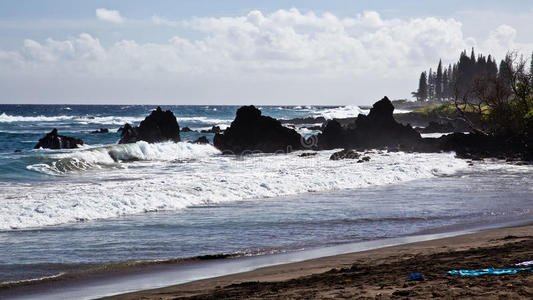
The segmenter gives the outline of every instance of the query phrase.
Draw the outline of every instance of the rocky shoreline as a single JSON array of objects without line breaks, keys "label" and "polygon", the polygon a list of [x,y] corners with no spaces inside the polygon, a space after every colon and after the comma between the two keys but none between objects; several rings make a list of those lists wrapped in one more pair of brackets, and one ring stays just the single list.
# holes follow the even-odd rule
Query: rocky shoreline
[{"label": "rocky shoreline", "polygon": [[[279,153],[286,153],[297,150],[318,150],[339,149],[363,151],[373,149],[413,152],[456,152],[458,157],[471,159],[496,158],[511,161],[519,160],[532,161],[533,151],[527,147],[528,143],[521,136],[497,136],[478,133],[462,133],[468,129],[458,120],[444,122],[432,119],[430,115],[411,113],[394,114],[395,105],[385,96],[373,105],[368,115],[363,115],[353,118],[326,120],[322,117],[314,118],[310,117],[287,120],[279,120],[263,115],[260,110],[253,106],[243,106],[237,110],[235,119],[227,129],[222,131],[217,125],[201,133],[214,134],[213,145],[224,154]],[[121,135],[119,144],[143,141],[154,143],[169,141],[180,142],[180,128],[175,116],[170,110],[164,111],[158,107],[136,127],[126,124],[120,129]],[[83,144],[83,140],[58,135],[56,130],[46,135],[34,148],[74,148]],[[308,128],[321,132],[305,138],[291,128],[289,124],[315,124]],[[437,138],[423,138],[420,133],[433,133],[435,132],[454,132]],[[209,143],[208,138],[198,138],[194,143]],[[411,122],[424,127],[418,128],[411,126]],[[192,131],[188,128],[183,128],[185,132]]]}]

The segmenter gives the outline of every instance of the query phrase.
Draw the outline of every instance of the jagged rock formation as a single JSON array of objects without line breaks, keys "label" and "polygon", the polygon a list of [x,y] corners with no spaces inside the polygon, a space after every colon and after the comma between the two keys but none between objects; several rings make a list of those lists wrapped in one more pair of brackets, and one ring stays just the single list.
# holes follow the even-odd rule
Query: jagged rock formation
[{"label": "jagged rock formation", "polygon": [[394,106],[388,98],[385,97],[374,104],[367,116],[361,114],[356,118],[354,123],[344,127],[336,120],[328,121],[322,133],[317,136],[318,140],[317,145],[318,149],[350,148],[359,149],[382,148],[387,148],[407,150],[413,150],[420,146],[422,140],[420,134],[413,129],[410,125],[404,125],[397,123],[393,117]]},{"label": "jagged rock formation", "polygon": [[59,135],[55,127],[51,132],[47,134],[42,138],[39,141],[34,147],[34,149],[44,148],[49,149],[69,149],[76,148],[80,145],[84,144],[81,139],[65,136]]},{"label": "jagged rock formation", "polygon": [[157,109],[152,111],[152,113],[143,120],[138,127],[133,127],[129,124],[126,124],[121,130],[121,136],[119,144],[132,143],[139,141],[145,141],[149,143],[154,143],[168,141],[180,142],[179,126],[175,116],[170,110],[164,111],[158,106]]},{"label": "jagged rock formation", "polygon": [[280,121],[270,117],[261,115],[261,111],[253,106],[243,106],[237,110],[236,117],[229,128],[226,129],[223,134],[216,134],[214,138],[214,145],[219,149],[225,153],[241,154],[243,153],[262,152],[266,153],[287,152],[294,150],[302,149],[301,136],[294,130],[281,125]]}]

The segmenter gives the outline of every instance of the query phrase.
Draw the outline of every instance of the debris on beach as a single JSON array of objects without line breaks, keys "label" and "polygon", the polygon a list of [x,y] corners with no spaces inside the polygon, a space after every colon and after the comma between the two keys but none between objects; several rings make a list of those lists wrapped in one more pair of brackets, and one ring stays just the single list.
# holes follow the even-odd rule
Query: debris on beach
[{"label": "debris on beach", "polygon": [[414,280],[423,281],[424,279],[424,275],[420,273],[413,273],[407,276],[408,281],[409,280]]},{"label": "debris on beach", "polygon": [[526,266],[533,265],[533,260],[529,260],[531,261],[526,261],[515,264],[517,266]]},{"label": "debris on beach", "polygon": [[508,275],[515,274],[521,271],[533,271],[533,267],[528,267],[526,268],[512,268],[496,269],[492,268],[472,270],[454,270],[448,271],[449,276],[450,275],[472,276],[487,275]]}]

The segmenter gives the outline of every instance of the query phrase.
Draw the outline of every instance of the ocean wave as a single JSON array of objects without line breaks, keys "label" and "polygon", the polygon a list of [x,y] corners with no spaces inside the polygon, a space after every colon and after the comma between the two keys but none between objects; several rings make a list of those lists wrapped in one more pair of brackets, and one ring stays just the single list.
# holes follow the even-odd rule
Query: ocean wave
[{"label": "ocean wave", "polygon": [[130,144],[124,144],[102,147],[97,147],[79,151],[75,151],[64,153],[53,154],[42,156],[46,160],[52,160],[49,162],[29,165],[26,169],[50,175],[64,175],[74,172],[79,172],[91,169],[109,166],[116,166],[121,163],[135,161],[177,161],[182,160],[195,159],[220,153],[217,149],[212,146],[187,143],[183,142],[177,143],[170,142],[150,144],[143,141]]},{"label": "ocean wave", "polygon": [[56,122],[69,121],[78,123],[83,124],[88,124],[92,123],[97,124],[104,124],[123,125],[126,123],[131,123],[143,121],[144,117],[116,116],[74,116],[70,115],[48,116],[41,115],[37,116],[15,116],[2,113],[0,116],[0,123],[27,122]]},{"label": "ocean wave", "polygon": [[320,130],[313,130],[303,127],[296,127],[295,129],[297,133],[304,137],[304,138],[308,138],[313,135],[315,135],[321,132]]},{"label": "ocean wave", "polygon": [[[69,115],[47,116],[42,115],[36,116],[23,116],[9,115],[3,112],[0,116],[0,123],[27,122],[61,122],[68,121],[81,124],[94,124],[117,125],[123,125],[126,123],[135,124],[145,119],[145,116],[77,116]],[[233,120],[204,117],[177,117],[178,122],[184,122],[203,125],[224,125],[228,126]]]},{"label": "ocean wave", "polygon": [[323,117],[326,119],[331,119],[338,118],[336,119],[357,117],[360,113],[365,115],[369,113],[369,110],[364,110],[357,106],[340,106],[342,107],[329,108],[325,108],[315,111],[314,114],[315,117]]},{"label": "ocean wave", "polygon": [[[164,161],[150,161],[142,163],[132,163],[132,167],[122,169],[112,168],[82,174],[72,181],[69,176],[54,182],[31,185],[0,185],[0,194],[4,195],[0,211],[0,230],[31,228],[148,212],[183,209],[188,207],[248,199],[260,199],[287,195],[343,189],[356,189],[370,186],[391,184],[411,180],[451,174],[467,167],[466,161],[455,158],[453,153],[370,153],[371,161],[359,164],[354,160],[333,161],[328,158],[334,151],[321,151],[314,157],[302,158],[297,156],[302,152],[296,152],[286,155],[256,155],[243,157],[212,155],[216,150],[209,145],[169,144],[161,147],[173,147],[173,150],[160,151],[147,145],[152,150],[144,149],[137,143],[132,149],[117,151],[127,158],[136,157],[163,158]],[[115,163],[113,156],[102,150],[65,154],[71,160],[73,155],[86,155],[85,160],[101,163]],[[181,147],[187,147],[190,154],[182,156],[198,158],[184,163],[169,161],[177,156],[167,152],[185,153]],[[199,158],[198,152],[206,154]]]},{"label": "ocean wave", "polygon": [[180,122],[197,123],[211,125],[225,125],[229,126],[229,125],[233,120],[224,119],[220,119],[204,117],[176,117],[178,123]]}]

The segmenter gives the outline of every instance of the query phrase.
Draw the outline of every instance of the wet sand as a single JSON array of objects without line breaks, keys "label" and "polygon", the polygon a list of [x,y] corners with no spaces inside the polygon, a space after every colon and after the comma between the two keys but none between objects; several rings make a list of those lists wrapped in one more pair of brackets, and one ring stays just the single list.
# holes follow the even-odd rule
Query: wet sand
[{"label": "wet sand", "polygon": [[[316,299],[333,298],[342,299],[365,298],[379,299],[398,298],[431,298],[522,299],[533,298],[533,272],[525,271],[512,275],[485,275],[476,277],[448,275],[447,271],[454,269],[504,268],[510,267],[519,262],[533,260],[533,225],[488,230],[475,233],[360,252],[345,254],[262,268],[248,272],[196,281],[168,287],[113,296],[107,299],[273,299]],[[420,273],[424,275],[424,281],[408,280],[407,276],[412,273]]]}]

